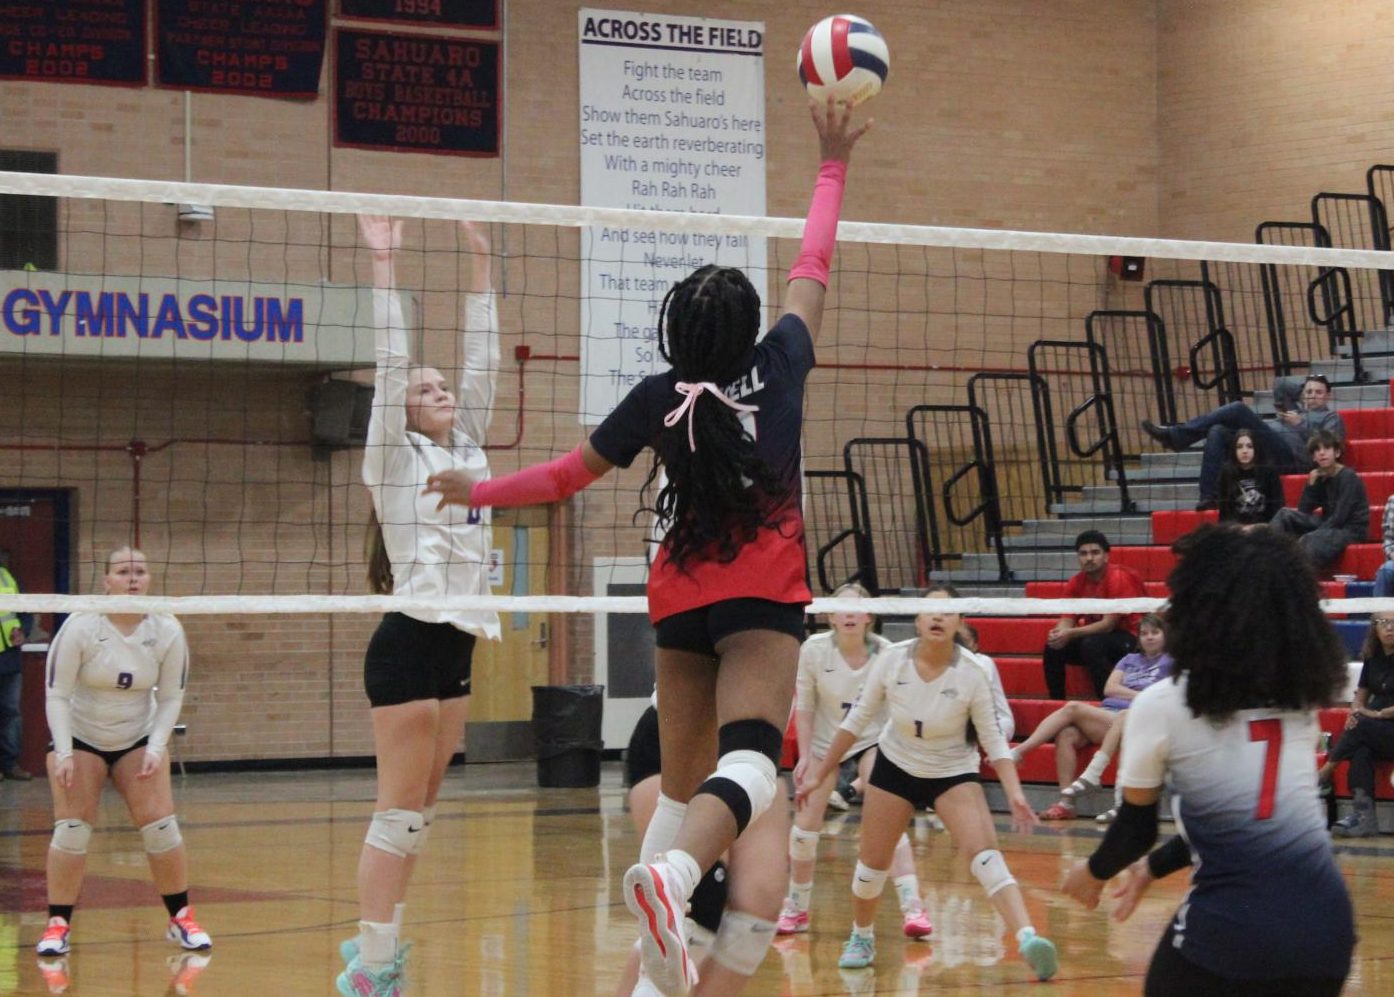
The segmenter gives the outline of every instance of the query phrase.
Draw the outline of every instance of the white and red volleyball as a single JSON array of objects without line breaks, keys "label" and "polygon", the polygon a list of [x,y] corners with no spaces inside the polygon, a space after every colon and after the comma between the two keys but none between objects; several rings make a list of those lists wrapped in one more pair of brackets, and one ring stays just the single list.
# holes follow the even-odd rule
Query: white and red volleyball
[{"label": "white and red volleyball", "polygon": [[838,102],[854,106],[874,97],[880,90],[889,70],[889,51],[884,39],[870,22],[854,15],[841,14],[823,18],[807,31],[799,50],[797,64],[800,79],[813,99],[823,103],[830,96]]}]

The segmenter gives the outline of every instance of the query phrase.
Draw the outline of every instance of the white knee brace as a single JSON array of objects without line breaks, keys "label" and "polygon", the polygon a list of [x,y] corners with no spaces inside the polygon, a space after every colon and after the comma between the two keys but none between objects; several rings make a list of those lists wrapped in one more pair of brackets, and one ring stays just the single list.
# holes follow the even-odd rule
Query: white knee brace
[{"label": "white knee brace", "polygon": [[149,854],[160,854],[174,849],[183,842],[176,816],[172,814],[170,816],[151,822],[140,829],[145,851]]},{"label": "white knee brace", "polygon": [[760,752],[751,750],[735,750],[720,757],[714,777],[730,780],[742,789],[749,801],[750,815],[746,826],[756,821],[772,804],[777,791],[777,770],[774,762]]},{"label": "white knee brace", "polygon": [[820,837],[820,833],[816,831],[809,831],[793,826],[790,831],[789,854],[791,859],[795,861],[812,861],[816,859],[817,850]]},{"label": "white knee brace", "polygon": [[92,832],[92,826],[84,820],[68,818],[55,821],[50,848],[72,855],[85,855]]},{"label": "white knee brace", "polygon": [[416,854],[420,848],[420,842],[424,828],[424,818],[421,812],[394,808],[374,813],[364,842],[379,850],[401,858]]},{"label": "white knee brace", "polygon": [[711,955],[718,963],[734,972],[747,977],[753,976],[761,964],[775,935],[776,924],[756,917],[743,911],[729,910],[724,915],[711,950]]},{"label": "white knee brace", "polygon": [[877,898],[881,894],[888,874],[888,870],[873,870],[858,860],[852,883],[852,893],[860,899],[869,900]]},{"label": "white knee brace", "polygon": [[974,855],[970,862],[971,870],[990,898],[1009,885],[1014,885],[1016,881],[1010,872],[1000,851],[996,849],[986,849]]}]

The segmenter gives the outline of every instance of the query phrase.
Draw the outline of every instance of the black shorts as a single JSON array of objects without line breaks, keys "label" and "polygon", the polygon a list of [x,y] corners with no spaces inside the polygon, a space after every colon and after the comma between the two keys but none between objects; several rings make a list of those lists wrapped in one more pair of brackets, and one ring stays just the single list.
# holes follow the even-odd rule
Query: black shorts
[{"label": "black shorts", "polygon": [[1188,960],[1174,945],[1175,925],[1173,920],[1154,952],[1145,978],[1144,993],[1147,997],[1167,997],[1177,994],[1193,995],[1197,997],[1338,997],[1344,986],[1344,979],[1301,978],[1259,980],[1223,978]]},{"label": "black shorts", "polygon": [[471,667],[475,636],[446,623],[427,623],[396,612],[384,615],[370,642],[364,661],[364,686],[372,707],[397,705],[408,702],[431,699],[446,700],[470,695]]},{"label": "black shorts", "polygon": [[722,639],[736,633],[753,630],[769,630],[787,634],[802,642],[806,635],[804,604],[774,602],[756,598],[738,598],[725,600],[663,618],[655,624],[657,648],[698,653],[714,658],[718,656],[715,647]]},{"label": "black shorts", "polygon": [[924,778],[911,775],[890,761],[883,751],[879,751],[875,760],[870,777],[871,785],[909,801],[918,811],[933,806],[938,797],[947,790],[964,783],[981,781],[977,772],[939,778]]},{"label": "black shorts", "polygon": [[639,719],[631,735],[625,755],[625,786],[632,787],[647,778],[659,774],[661,770],[660,738],[657,711],[653,705],[649,705]]},{"label": "black shorts", "polygon": [[102,759],[110,769],[124,756],[139,749],[143,749],[148,744],[148,736],[144,736],[133,744],[124,748],[112,750],[104,750],[91,745],[75,737],[72,740],[73,749],[96,755]]}]

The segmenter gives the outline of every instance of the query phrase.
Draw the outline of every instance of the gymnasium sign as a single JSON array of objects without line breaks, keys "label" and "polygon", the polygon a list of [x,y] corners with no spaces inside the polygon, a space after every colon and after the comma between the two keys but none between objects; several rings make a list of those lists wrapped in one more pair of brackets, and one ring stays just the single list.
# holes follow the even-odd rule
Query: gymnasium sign
[{"label": "gymnasium sign", "polygon": [[144,86],[147,78],[145,54],[146,25],[145,0],[66,0],[60,4],[51,0],[32,0],[0,4],[0,78],[34,81]]},{"label": "gymnasium sign", "polygon": [[53,273],[0,270],[0,354],[85,359],[166,359],[304,364],[328,368],[365,367],[374,364],[373,310],[371,288],[68,275]]},{"label": "gymnasium sign", "polygon": [[499,44],[491,41],[336,29],[335,92],[335,146],[458,155],[497,156],[499,140]]}]

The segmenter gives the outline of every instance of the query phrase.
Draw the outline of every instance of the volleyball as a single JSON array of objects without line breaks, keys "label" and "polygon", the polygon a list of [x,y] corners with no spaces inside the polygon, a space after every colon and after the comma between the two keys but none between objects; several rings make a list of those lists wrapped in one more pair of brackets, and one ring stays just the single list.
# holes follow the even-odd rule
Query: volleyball
[{"label": "volleyball", "polygon": [[870,22],[854,15],[842,14],[823,18],[807,31],[798,52],[797,65],[799,76],[811,97],[823,103],[830,96],[838,102],[854,106],[872,98],[879,92],[889,70],[889,51],[884,39]]}]

